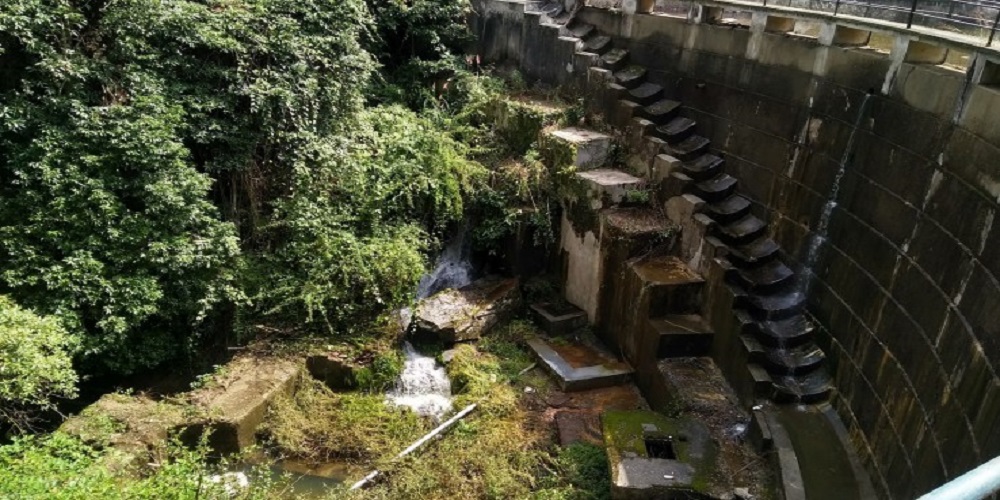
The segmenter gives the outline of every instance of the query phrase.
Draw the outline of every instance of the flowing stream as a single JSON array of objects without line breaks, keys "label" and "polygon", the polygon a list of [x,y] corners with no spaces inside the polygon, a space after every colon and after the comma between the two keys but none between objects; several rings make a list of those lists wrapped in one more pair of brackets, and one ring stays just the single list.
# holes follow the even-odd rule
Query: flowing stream
[{"label": "flowing stream", "polygon": [[[451,385],[445,369],[432,357],[421,354],[411,343],[405,342],[403,346],[405,358],[403,371],[394,389],[387,393],[387,402],[395,406],[408,407],[418,414],[439,420],[452,409]],[[472,282],[474,275],[474,269],[470,261],[470,245],[468,239],[468,223],[463,223],[456,234],[447,244],[437,259],[435,268],[421,279],[417,289],[417,299],[422,300],[442,290],[450,288],[460,288]],[[411,313],[408,309],[400,312],[405,325],[409,323]]]}]

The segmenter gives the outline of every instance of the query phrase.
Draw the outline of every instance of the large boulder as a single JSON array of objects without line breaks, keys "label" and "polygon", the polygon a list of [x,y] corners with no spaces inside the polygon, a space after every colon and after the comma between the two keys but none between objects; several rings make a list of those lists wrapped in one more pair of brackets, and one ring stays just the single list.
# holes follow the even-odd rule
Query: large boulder
[{"label": "large boulder", "polygon": [[476,281],[460,289],[448,289],[434,295],[418,304],[414,316],[413,322],[417,334],[433,336],[443,341],[451,343],[478,339],[499,322],[510,317],[521,304],[519,281],[515,278],[505,279],[497,277],[488,277]]}]

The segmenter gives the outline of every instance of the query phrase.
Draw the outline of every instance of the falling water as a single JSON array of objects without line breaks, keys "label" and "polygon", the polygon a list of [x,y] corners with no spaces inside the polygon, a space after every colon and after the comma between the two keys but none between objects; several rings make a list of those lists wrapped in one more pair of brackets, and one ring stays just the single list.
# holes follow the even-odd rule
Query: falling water
[{"label": "falling water", "polygon": [[468,239],[468,222],[461,225],[457,233],[448,243],[438,258],[435,268],[429,273],[422,277],[417,288],[417,299],[424,299],[444,289],[451,288],[459,288],[468,284],[472,281],[474,270],[469,258],[470,246]]},{"label": "falling water", "polygon": [[852,156],[857,131],[860,127],[872,93],[868,92],[864,97],[855,120],[854,126],[851,130],[847,144],[845,148],[832,186],[822,211],[818,225],[811,239],[804,264],[805,278],[802,282],[801,290],[804,294],[807,290],[821,249],[827,238],[829,222],[834,208],[836,207],[842,180],[845,174],[847,166]]},{"label": "falling water", "polygon": [[444,367],[440,366],[434,358],[420,354],[409,342],[404,342],[405,363],[403,371],[394,389],[387,394],[387,398],[390,404],[409,408],[419,415],[432,417],[438,420],[451,410],[451,384]]}]

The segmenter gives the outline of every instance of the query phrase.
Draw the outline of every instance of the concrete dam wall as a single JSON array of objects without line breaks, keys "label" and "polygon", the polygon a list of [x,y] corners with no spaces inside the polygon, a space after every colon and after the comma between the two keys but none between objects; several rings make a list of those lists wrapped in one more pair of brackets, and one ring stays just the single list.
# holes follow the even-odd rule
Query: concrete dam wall
[{"label": "concrete dam wall", "polygon": [[[713,150],[726,159],[727,169],[783,251],[785,261],[808,280],[807,310],[834,381],[833,403],[883,497],[912,498],[1000,454],[1000,377],[1000,221],[995,221],[1000,197],[1000,53],[937,37],[784,10],[780,7],[753,10],[749,26],[721,22],[712,15],[723,7],[717,1],[694,6],[687,19],[637,12],[635,2],[625,2],[624,11],[582,7],[573,17],[594,27],[630,53],[631,62],[648,68],[647,80],[663,87],[666,97],[682,102],[681,115],[697,121],[698,132],[711,140]],[[543,14],[525,13],[524,1],[480,0],[473,21],[486,60],[515,62],[527,79],[575,88],[591,101],[613,99],[586,64],[586,47],[564,29],[544,24]],[[819,29],[816,36],[798,36],[794,26],[812,22]],[[615,113],[614,101],[589,106]],[[958,60],[959,67],[940,64]]]}]

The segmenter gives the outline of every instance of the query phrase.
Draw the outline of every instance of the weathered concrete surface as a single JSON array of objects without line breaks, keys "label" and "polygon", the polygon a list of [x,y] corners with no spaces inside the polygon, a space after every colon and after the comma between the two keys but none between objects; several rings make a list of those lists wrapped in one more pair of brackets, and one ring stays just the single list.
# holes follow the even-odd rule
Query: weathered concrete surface
[{"label": "weathered concrete surface", "polygon": [[443,291],[421,302],[416,308],[413,322],[417,333],[430,335],[446,342],[457,342],[478,339],[499,322],[513,314],[521,304],[519,281],[515,278],[506,279],[497,277],[486,277],[460,289],[451,289]]},{"label": "weathered concrete surface", "polygon": [[533,338],[526,342],[545,369],[555,376],[557,382],[563,391],[578,391],[620,385],[629,381],[633,370],[628,364],[618,360],[592,342],[567,341],[560,339],[551,341],[543,338]]},{"label": "weathered concrete surface", "polygon": [[356,383],[355,373],[362,366],[342,354],[334,353],[309,355],[306,359],[306,367],[312,377],[321,381],[332,389],[337,390],[349,389],[354,387]]},{"label": "weathered concrete surface", "polygon": [[136,462],[150,459],[157,451],[175,429],[186,421],[185,406],[165,401],[155,401],[146,397],[113,393],[105,395],[77,415],[70,417],[60,426],[59,430],[89,443],[101,446],[110,446],[133,457]]},{"label": "weathered concrete surface", "polygon": [[596,169],[607,165],[610,158],[613,137],[591,130],[573,127],[552,131],[551,134],[554,138],[565,142],[575,153],[572,164],[582,170]]},{"label": "weathered concrete surface", "polygon": [[188,443],[196,442],[205,432],[209,432],[209,446],[218,453],[236,453],[254,444],[256,430],[262,421],[269,406],[278,396],[290,394],[294,391],[302,372],[302,360],[243,357],[231,362],[204,387],[187,394],[185,399],[196,411],[197,416],[184,425],[183,438]]},{"label": "weathered concrete surface", "polygon": [[[683,115],[698,121],[698,131],[725,155],[727,172],[737,178],[756,215],[770,222],[775,240],[787,251],[790,263],[802,265],[852,131],[856,137],[823,248],[815,265],[810,305],[821,346],[830,356],[840,394],[832,401],[845,420],[884,496],[913,497],[1000,453],[1000,438],[993,425],[1000,417],[1000,334],[994,314],[1000,303],[1000,229],[995,222],[1000,192],[1000,127],[994,118],[1000,106],[1000,93],[983,77],[986,58],[971,56],[969,73],[906,61],[910,40],[893,45],[890,53],[838,46],[862,43],[869,35],[826,28],[821,39],[810,40],[766,32],[767,17],[757,31],[693,23],[661,16],[629,16],[584,7],[576,17],[615,37],[615,45],[629,50],[631,62],[648,67],[650,81],[665,86],[666,97],[684,102]],[[738,324],[713,324],[720,338],[739,340]],[[869,90],[875,90],[862,117],[858,116]],[[696,255],[699,247],[686,245],[687,258]],[[744,368],[743,380],[751,386],[754,380]],[[732,342],[733,358],[741,347]]]},{"label": "weathered concrete surface", "polygon": [[602,425],[612,477],[612,499],[731,498],[732,488],[727,478],[717,473],[716,467],[717,451],[704,426],[693,420],[668,418],[660,414],[647,411],[608,411],[602,415]]}]

